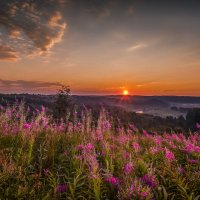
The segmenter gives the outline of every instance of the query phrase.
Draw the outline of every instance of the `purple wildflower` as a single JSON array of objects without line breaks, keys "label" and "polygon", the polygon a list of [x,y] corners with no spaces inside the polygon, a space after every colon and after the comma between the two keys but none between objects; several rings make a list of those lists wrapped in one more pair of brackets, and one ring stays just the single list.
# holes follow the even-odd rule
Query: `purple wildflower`
[{"label": "purple wildflower", "polygon": [[200,123],[196,123],[197,130],[198,129],[200,129]]},{"label": "purple wildflower", "polygon": [[0,110],[4,110],[4,108],[1,104],[0,106]]},{"label": "purple wildflower", "polygon": [[24,123],[23,126],[24,129],[30,129],[31,127],[31,125],[27,123]]},{"label": "purple wildflower", "polygon": [[145,191],[141,192],[142,199],[143,197],[145,199],[149,194],[149,192]]},{"label": "purple wildflower", "polygon": [[113,186],[117,186],[119,183],[119,182],[118,178],[114,177],[115,176],[110,176],[106,178],[106,182],[107,182],[113,185]]},{"label": "purple wildflower", "polygon": [[156,144],[156,145],[160,146],[162,143],[162,138],[160,136],[156,136],[155,140],[154,140]]},{"label": "purple wildflower", "polygon": [[187,153],[191,153],[195,152],[196,153],[200,153],[200,147],[198,146],[193,145],[195,144],[190,143],[186,145],[185,150]]},{"label": "purple wildflower", "polygon": [[159,152],[159,148],[157,147],[151,147],[150,149],[150,153],[154,155],[155,154]]},{"label": "purple wildflower", "polygon": [[126,151],[125,153],[125,157],[127,160],[130,156],[130,153]]},{"label": "purple wildflower", "polygon": [[132,172],[133,168],[133,164],[132,163],[128,163],[124,166],[123,171],[125,174],[130,174]]},{"label": "purple wildflower", "polygon": [[143,130],[143,135],[146,136],[148,135],[148,132],[145,130]]},{"label": "purple wildflower", "polygon": [[135,186],[136,185],[132,184],[130,189],[131,193],[135,192]]},{"label": "purple wildflower", "polygon": [[56,191],[58,193],[62,193],[66,192],[67,188],[66,184],[59,184],[58,186],[57,184]]},{"label": "purple wildflower", "polygon": [[94,149],[94,148],[93,144],[89,143],[86,145],[85,144],[85,149],[89,151]]},{"label": "purple wildflower", "polygon": [[49,174],[49,169],[47,167],[45,170],[44,168],[44,172],[45,176],[48,176]]},{"label": "purple wildflower", "polygon": [[96,140],[99,141],[103,140],[103,135],[101,129],[97,129],[96,132]]},{"label": "purple wildflower", "polygon": [[65,150],[63,154],[66,156],[68,155],[66,154],[68,154],[66,150]]},{"label": "purple wildflower", "polygon": [[137,142],[133,142],[133,145],[132,145],[135,151],[138,152],[139,150],[139,144]]},{"label": "purple wildflower", "polygon": [[174,156],[173,152],[169,151],[171,150],[165,149],[165,157],[170,161],[174,160],[175,158],[175,156]]},{"label": "purple wildflower", "polygon": [[42,113],[43,112],[44,113],[46,109],[45,108],[43,105],[41,108]]},{"label": "purple wildflower", "polygon": [[194,145],[190,143],[185,146],[185,151],[188,153],[192,153],[194,150]]},{"label": "purple wildflower", "polygon": [[151,187],[155,189],[156,187],[157,189],[157,185],[158,185],[156,181],[154,176],[146,174],[146,176],[145,174],[142,178],[142,180],[146,185]]},{"label": "purple wildflower", "polygon": [[182,167],[178,167],[178,172],[179,174],[183,174],[185,172],[183,168]]},{"label": "purple wildflower", "polygon": [[195,146],[194,149],[196,153],[200,153],[200,147],[199,146]]},{"label": "purple wildflower", "polygon": [[191,164],[197,164],[198,162],[198,160],[190,159],[187,161]]}]

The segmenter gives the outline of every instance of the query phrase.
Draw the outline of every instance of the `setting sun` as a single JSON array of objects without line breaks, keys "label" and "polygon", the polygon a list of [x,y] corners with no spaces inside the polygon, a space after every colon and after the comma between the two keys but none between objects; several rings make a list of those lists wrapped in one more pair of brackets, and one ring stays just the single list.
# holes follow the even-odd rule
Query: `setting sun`
[{"label": "setting sun", "polygon": [[128,95],[129,93],[129,91],[127,90],[123,90],[123,95]]}]

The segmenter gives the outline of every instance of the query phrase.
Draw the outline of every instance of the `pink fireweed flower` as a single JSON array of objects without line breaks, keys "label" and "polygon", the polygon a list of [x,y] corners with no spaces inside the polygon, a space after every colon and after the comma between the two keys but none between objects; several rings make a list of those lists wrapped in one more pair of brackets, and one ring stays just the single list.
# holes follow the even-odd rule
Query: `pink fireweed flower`
[{"label": "pink fireweed flower", "polygon": [[49,174],[49,169],[47,167],[45,170],[44,168],[44,172],[45,176],[48,176]]},{"label": "pink fireweed flower", "polygon": [[129,127],[133,129],[137,129],[137,128],[134,124],[130,124]]},{"label": "pink fireweed flower", "polygon": [[194,153],[192,152],[199,153],[200,153],[200,147],[198,146],[193,145],[195,144],[190,143],[186,145],[184,150],[188,153]]},{"label": "pink fireweed flower", "polygon": [[24,123],[23,126],[24,129],[30,129],[31,127],[31,125],[27,123]]},{"label": "pink fireweed flower", "polygon": [[143,187],[139,184],[140,185],[133,183],[130,188],[129,199],[139,199],[141,200],[150,199],[151,195],[151,188],[149,186],[145,186]]},{"label": "pink fireweed flower", "polygon": [[156,187],[157,189],[157,184],[158,186],[156,179],[155,181],[155,177],[151,175],[146,174],[146,176],[145,174],[142,178],[142,180],[146,185],[151,187],[155,189]]},{"label": "pink fireweed flower", "polygon": [[58,186],[57,184],[56,191],[58,193],[62,193],[66,192],[67,188],[67,185],[65,184],[59,184]]},{"label": "pink fireweed flower", "polygon": [[190,153],[194,152],[194,145],[190,143],[186,145],[184,150],[188,153]]},{"label": "pink fireweed flower", "polygon": [[190,159],[187,161],[191,164],[197,164],[198,162],[198,160]]},{"label": "pink fireweed flower", "polygon": [[46,110],[44,106],[42,104],[41,111],[42,112],[44,113],[45,111]]},{"label": "pink fireweed flower", "polygon": [[13,134],[17,134],[19,130],[19,128],[17,127],[13,127],[12,132]]},{"label": "pink fireweed flower", "polygon": [[136,188],[135,189],[135,185],[133,183],[130,188],[130,194],[134,193]]},{"label": "pink fireweed flower", "polygon": [[98,128],[96,131],[96,140],[99,141],[103,140],[103,136],[102,131]]},{"label": "pink fireweed flower", "polygon": [[106,131],[110,130],[112,126],[110,122],[107,120],[106,120],[102,122],[102,128],[103,132]]},{"label": "pink fireweed flower", "polygon": [[137,128],[134,124],[130,124],[129,127],[131,129],[134,131],[138,129]]},{"label": "pink fireweed flower", "polygon": [[149,192],[143,191],[145,192],[141,192],[141,194],[142,198],[147,199],[145,198],[149,196]]},{"label": "pink fireweed flower", "polygon": [[67,151],[65,150],[63,154],[66,156],[67,156]]},{"label": "pink fireweed flower", "polygon": [[4,110],[4,108],[1,104],[0,106],[0,111],[3,110]]},{"label": "pink fireweed flower", "polygon": [[84,148],[89,151],[94,149],[94,145],[90,143],[87,144],[87,146],[86,144]]},{"label": "pink fireweed flower", "polygon": [[16,118],[18,118],[18,120],[21,116],[21,114],[17,113],[16,114]]},{"label": "pink fireweed flower", "polygon": [[161,150],[157,147],[151,147],[150,149],[150,153],[154,155],[155,154],[159,152]]},{"label": "pink fireweed flower", "polygon": [[[57,126],[56,127],[56,131],[58,132],[62,132],[66,130],[66,128],[65,124],[62,123]],[[71,132],[70,130],[69,132]],[[68,128],[68,130],[69,130],[69,129]]]},{"label": "pink fireweed flower", "polygon": [[171,141],[169,141],[169,143],[171,147],[171,148],[176,149],[176,145]]},{"label": "pink fireweed flower", "polygon": [[126,151],[125,154],[125,158],[128,159],[129,159],[130,155],[130,153]]},{"label": "pink fireweed flower", "polygon": [[110,183],[111,185],[116,186],[120,183],[119,182],[118,178],[115,177],[111,175],[112,176],[110,176],[106,178],[106,182]]},{"label": "pink fireweed flower", "polygon": [[134,150],[137,152],[138,152],[140,147],[138,143],[137,142],[133,142],[133,146],[132,144]]},{"label": "pink fireweed flower", "polygon": [[128,140],[129,142],[129,137],[125,135],[121,135],[123,136],[119,136],[118,140],[121,144],[125,144]]},{"label": "pink fireweed flower", "polygon": [[123,172],[126,174],[130,174],[132,172],[133,168],[133,164],[131,163],[127,163],[123,168]]},{"label": "pink fireweed flower", "polygon": [[178,167],[178,169],[177,169],[179,174],[183,174],[185,171],[182,167]]},{"label": "pink fireweed flower", "polygon": [[197,130],[198,129],[200,129],[200,123],[196,123]]},{"label": "pink fireweed flower", "polygon": [[31,112],[30,111],[30,107],[28,105],[27,109],[27,113]]},{"label": "pink fireweed flower", "polygon": [[117,133],[122,134],[124,134],[125,133],[124,128],[123,128],[117,127],[119,128],[116,128]]},{"label": "pink fireweed flower", "polygon": [[143,135],[146,136],[148,135],[148,132],[145,130],[143,130]]},{"label": "pink fireweed flower", "polygon": [[172,152],[166,148],[165,151],[165,156],[170,162],[175,159],[175,157],[173,153],[174,152]]},{"label": "pink fireweed flower", "polygon": [[199,146],[195,146],[194,150],[196,153],[200,153],[200,147]]},{"label": "pink fireweed flower", "polygon": [[156,136],[156,138],[154,140],[156,144],[156,145],[160,146],[162,144],[162,140],[161,136]]},{"label": "pink fireweed flower", "polygon": [[90,174],[94,175],[95,174],[96,174],[99,167],[99,164],[95,156],[93,155],[89,155],[85,158],[87,161],[90,172]]}]

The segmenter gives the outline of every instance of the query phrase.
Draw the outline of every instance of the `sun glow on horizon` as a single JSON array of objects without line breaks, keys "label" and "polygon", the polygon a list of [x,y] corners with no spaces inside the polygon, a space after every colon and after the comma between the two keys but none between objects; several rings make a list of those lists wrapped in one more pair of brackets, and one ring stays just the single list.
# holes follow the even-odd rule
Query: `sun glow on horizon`
[{"label": "sun glow on horizon", "polygon": [[129,91],[127,90],[123,90],[123,95],[125,96],[129,95]]}]

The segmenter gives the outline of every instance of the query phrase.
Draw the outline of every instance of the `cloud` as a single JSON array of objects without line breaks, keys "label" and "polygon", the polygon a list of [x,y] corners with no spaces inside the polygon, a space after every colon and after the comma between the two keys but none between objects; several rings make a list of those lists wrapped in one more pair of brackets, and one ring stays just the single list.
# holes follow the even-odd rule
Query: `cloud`
[{"label": "cloud", "polygon": [[62,6],[64,1],[56,0],[47,0],[39,1],[41,0],[29,1],[2,0],[0,2],[0,27],[3,31],[1,35],[6,46],[16,51],[24,54],[25,53],[33,55],[44,55],[48,53],[55,44],[60,42],[63,36],[66,29],[67,24],[62,15]]},{"label": "cloud", "polygon": [[152,81],[148,81],[150,82],[142,82],[137,84],[137,85],[135,86],[140,88],[141,87],[145,87],[151,85],[156,85],[160,83],[161,82]]},{"label": "cloud", "polygon": [[19,59],[18,54],[17,52],[8,46],[6,46],[0,45],[0,61],[12,61],[10,62],[17,61]]},{"label": "cloud", "polygon": [[51,82],[35,81],[18,80],[6,80],[0,79],[0,88],[13,89],[17,88],[20,89],[33,89],[35,90],[45,88],[58,87],[62,86],[62,84],[57,82]]},{"label": "cloud", "polygon": [[131,46],[126,49],[128,52],[132,52],[135,51],[149,47],[148,46],[148,45],[143,43],[139,43],[139,44]]}]

